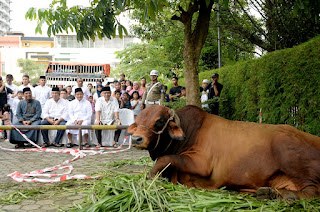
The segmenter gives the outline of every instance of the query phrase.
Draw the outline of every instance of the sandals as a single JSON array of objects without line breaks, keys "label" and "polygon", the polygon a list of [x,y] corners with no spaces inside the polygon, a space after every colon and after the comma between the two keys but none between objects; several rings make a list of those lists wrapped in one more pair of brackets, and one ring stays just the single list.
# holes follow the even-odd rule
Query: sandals
[{"label": "sandals", "polygon": [[86,148],[90,148],[90,145],[87,143],[86,143],[82,145]]},{"label": "sandals", "polygon": [[112,147],[117,148],[118,146],[116,143],[112,145]]}]

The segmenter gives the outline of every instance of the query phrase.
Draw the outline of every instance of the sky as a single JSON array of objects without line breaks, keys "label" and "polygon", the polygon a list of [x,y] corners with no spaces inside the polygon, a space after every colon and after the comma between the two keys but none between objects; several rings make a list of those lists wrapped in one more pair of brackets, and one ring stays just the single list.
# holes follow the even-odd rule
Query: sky
[{"label": "sky", "polygon": [[[11,3],[12,2],[10,6],[12,11],[11,14],[11,31],[17,32],[22,32],[27,36],[46,36],[45,30],[43,28],[43,33],[42,35],[38,34],[35,34],[36,22],[32,22],[28,20],[25,20],[25,14],[28,10],[28,9],[32,7],[39,8],[47,8],[52,1],[53,0],[11,0]],[[87,5],[89,4],[89,0],[68,0],[68,4],[73,5]]]}]

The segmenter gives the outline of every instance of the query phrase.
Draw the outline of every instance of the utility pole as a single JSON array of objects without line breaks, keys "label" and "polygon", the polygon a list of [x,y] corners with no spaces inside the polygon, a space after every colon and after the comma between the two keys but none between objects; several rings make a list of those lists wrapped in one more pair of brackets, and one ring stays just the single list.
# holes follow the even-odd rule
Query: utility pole
[{"label": "utility pole", "polygon": [[218,67],[221,68],[221,43],[220,38],[221,40],[220,35],[220,9],[219,0],[217,3],[217,11],[216,9],[217,13],[217,31],[218,39],[217,37],[218,45]]}]

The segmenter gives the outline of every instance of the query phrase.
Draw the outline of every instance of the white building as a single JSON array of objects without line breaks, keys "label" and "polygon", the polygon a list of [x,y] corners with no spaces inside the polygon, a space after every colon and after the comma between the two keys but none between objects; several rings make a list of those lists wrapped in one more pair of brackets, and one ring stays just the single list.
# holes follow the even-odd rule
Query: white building
[{"label": "white building", "polygon": [[10,0],[0,0],[0,36],[4,36],[9,30],[10,32]]}]

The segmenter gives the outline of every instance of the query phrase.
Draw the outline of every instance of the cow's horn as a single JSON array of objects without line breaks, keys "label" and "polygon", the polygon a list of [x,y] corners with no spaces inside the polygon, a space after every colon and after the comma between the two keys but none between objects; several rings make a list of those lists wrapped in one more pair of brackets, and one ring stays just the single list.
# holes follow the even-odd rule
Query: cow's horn
[{"label": "cow's horn", "polygon": [[171,116],[173,116],[175,122],[178,127],[180,127],[180,119],[178,115],[177,115],[173,109],[171,109],[170,112]]}]

